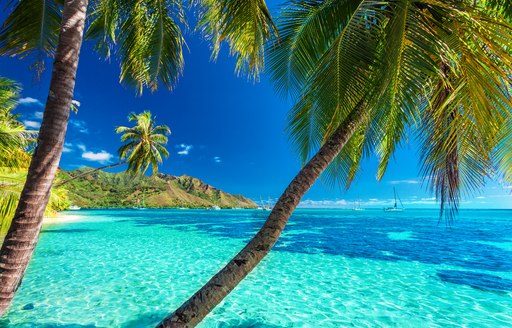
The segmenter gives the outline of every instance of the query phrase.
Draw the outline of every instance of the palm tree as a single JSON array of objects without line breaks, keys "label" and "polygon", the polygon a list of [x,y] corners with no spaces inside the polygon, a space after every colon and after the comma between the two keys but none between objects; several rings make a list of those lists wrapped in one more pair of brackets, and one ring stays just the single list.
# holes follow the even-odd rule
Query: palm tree
[{"label": "palm tree", "polygon": [[[256,267],[276,242],[301,198],[323,172],[328,181],[342,183],[348,188],[358,170],[360,160],[375,150],[381,159],[377,176],[381,179],[395,149],[405,137],[408,128],[418,131],[422,146],[423,172],[449,216],[456,212],[459,199],[459,190],[473,191],[492,173],[492,158],[496,148],[506,152],[503,140],[510,142],[510,133],[500,138],[498,133],[512,114],[508,82],[512,66],[509,45],[512,40],[512,27],[503,14],[490,10],[486,2],[443,1],[427,0],[367,1],[295,0],[287,3],[280,19],[280,39],[271,52],[270,66],[278,90],[289,92],[297,99],[290,115],[289,131],[304,162],[319,148],[282,194],[260,231],[234,258],[175,312],[160,323],[159,327],[191,327],[196,325]],[[510,157],[500,156],[501,163],[510,161]]]},{"label": "palm tree", "polygon": [[155,119],[148,110],[139,114],[131,113],[129,116],[129,121],[136,121],[136,126],[132,128],[122,126],[116,127],[116,133],[122,133],[121,141],[128,142],[118,150],[121,159],[125,159],[128,163],[128,171],[133,173],[140,172],[145,173],[151,164],[152,167],[152,173],[156,174],[158,170],[158,166],[162,161],[162,156],[167,158],[169,154],[162,144],[166,144],[168,139],[167,136],[171,133],[169,127],[165,125],[161,125],[155,126]]},{"label": "palm tree", "polygon": [[[50,89],[36,146],[28,172],[28,176],[13,220],[0,252],[0,315],[5,313],[21,281],[37,242],[44,212],[62,152],[72,101],[79,55],[85,24],[88,0],[65,0],[62,7],[60,1],[45,1],[41,4],[38,0],[11,1],[7,9],[9,14],[0,32],[0,54],[23,57],[36,55],[38,60],[31,66],[39,73],[44,70],[44,55],[54,56]],[[181,0],[91,0],[92,11],[87,36],[97,41],[96,48],[108,58],[112,53],[120,57],[121,69],[120,81],[137,86],[140,93],[145,87],[155,90],[160,83],[171,89],[182,72],[184,39],[179,24],[186,24]],[[199,28],[207,39],[213,41],[214,58],[222,42],[229,43],[231,54],[237,56],[236,70],[257,78],[262,68],[265,42],[276,33],[264,0],[223,1],[203,0],[197,2],[199,9]]]},{"label": "palm tree", "polygon": [[0,239],[4,234],[8,223],[13,214],[17,201],[16,193],[13,188],[19,186],[19,171],[24,168],[28,158],[24,150],[28,143],[31,134],[26,130],[22,123],[16,120],[16,116],[11,113],[17,102],[21,88],[15,81],[0,77],[0,197],[0,217],[1,221],[0,228]]},{"label": "palm tree", "polygon": [[4,167],[7,166],[15,168],[20,166],[21,160],[12,153],[17,153],[19,149],[23,149],[27,146],[33,135],[30,131],[27,131],[22,123],[17,120],[17,116],[12,114],[12,109],[16,106],[21,89],[18,83],[3,77],[0,77],[0,165]]},{"label": "palm tree", "polygon": [[145,111],[139,114],[132,113],[128,115],[128,120],[137,122],[134,127],[128,127],[120,126],[115,129],[116,133],[124,133],[121,137],[121,142],[126,142],[118,149],[118,153],[121,160],[120,162],[89,170],[66,180],[55,185],[55,187],[60,187],[72,181],[91,174],[98,171],[123,165],[128,164],[127,171],[134,174],[140,173],[144,174],[151,164],[153,176],[158,172],[158,165],[162,163],[163,157],[166,158],[170,155],[164,146],[168,141],[168,136],[171,132],[168,126],[164,125],[155,126],[155,119],[149,111]]}]

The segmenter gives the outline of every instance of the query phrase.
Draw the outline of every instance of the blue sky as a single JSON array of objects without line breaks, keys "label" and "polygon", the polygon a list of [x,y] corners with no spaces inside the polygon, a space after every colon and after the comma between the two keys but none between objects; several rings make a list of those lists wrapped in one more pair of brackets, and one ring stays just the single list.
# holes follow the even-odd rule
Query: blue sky
[{"label": "blue sky", "polygon": [[[171,155],[160,168],[161,172],[176,175],[187,174],[201,179],[206,182],[231,193],[241,193],[255,200],[278,197],[300,168],[300,162],[285,133],[286,117],[292,102],[277,95],[267,75],[263,75],[259,83],[250,82],[234,73],[234,59],[229,57],[225,47],[216,63],[211,62],[209,44],[195,35],[188,34],[187,41],[190,51],[185,52],[185,70],[176,88],[171,92],[163,88],[152,94],[148,91],[137,97],[134,89],[119,84],[119,70],[116,62],[104,62],[92,49],[92,44],[87,42],[83,45],[78,71],[74,98],[80,103],[78,114],[72,114],[61,165],[66,170],[88,165],[94,167],[117,161],[116,151],[120,144],[119,137],[113,130],[116,125],[127,125],[128,113],[149,110],[156,114],[159,123],[169,125],[172,131],[168,146]],[[406,207],[437,207],[433,196],[422,184],[419,175],[418,153],[414,143],[405,143],[396,153],[383,180],[379,184],[375,178],[377,164],[374,157],[366,161],[349,191],[334,189],[318,182],[304,198],[303,206],[351,207],[353,201],[359,200],[364,207],[383,207],[391,204],[395,186]],[[48,90],[51,69],[47,69],[38,83],[33,81],[33,73],[29,71],[30,59],[21,60],[0,57],[0,75],[19,81],[23,86],[22,100],[16,110],[29,127],[37,129]],[[464,199],[462,208],[512,208],[512,186],[491,180],[485,190],[473,197]]]}]

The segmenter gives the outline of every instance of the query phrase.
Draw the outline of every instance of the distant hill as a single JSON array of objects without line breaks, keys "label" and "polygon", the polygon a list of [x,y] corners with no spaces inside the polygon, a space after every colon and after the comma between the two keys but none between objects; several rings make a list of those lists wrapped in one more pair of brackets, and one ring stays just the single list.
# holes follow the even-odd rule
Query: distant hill
[{"label": "distant hill", "polygon": [[[184,175],[179,177],[160,173],[156,176],[151,177],[145,176],[133,176],[126,173],[109,173],[98,171],[88,176],[72,181],[65,185],[71,204],[86,208],[116,208],[131,207],[139,205],[143,202],[145,207],[152,208],[180,207],[195,208],[203,208],[216,205],[225,208],[239,207],[244,208],[253,208],[257,206],[253,201],[241,195],[232,195],[205,183],[199,179]],[[73,171],[59,171],[61,181],[91,169],[89,168],[81,168]]]}]

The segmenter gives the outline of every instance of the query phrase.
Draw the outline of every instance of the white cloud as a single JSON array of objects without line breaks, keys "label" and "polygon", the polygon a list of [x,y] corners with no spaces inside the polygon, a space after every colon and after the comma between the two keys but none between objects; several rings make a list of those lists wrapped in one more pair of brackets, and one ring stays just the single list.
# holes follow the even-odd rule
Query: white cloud
[{"label": "white cloud", "polygon": [[72,152],[73,150],[73,144],[71,143],[65,142],[63,148],[63,152],[68,153],[68,152]]},{"label": "white cloud", "polygon": [[83,133],[87,133],[89,132],[85,122],[80,120],[70,120],[69,124],[70,123],[72,127],[76,128],[79,132]]},{"label": "white cloud", "polygon": [[194,147],[192,145],[180,144],[181,145],[176,145],[176,149],[177,148],[180,150],[176,153],[179,155],[189,155],[190,150]]},{"label": "white cloud", "polygon": [[24,125],[29,128],[39,129],[41,125],[41,123],[36,121],[26,120],[22,122],[24,123]]},{"label": "white cloud", "polygon": [[26,98],[21,98],[18,100],[18,104],[21,105],[25,105],[27,106],[34,105],[42,107],[44,107],[44,104],[40,101],[37,99],[29,97],[24,97]]},{"label": "white cloud", "polygon": [[82,151],[85,152],[86,150],[86,146],[83,144],[78,144],[76,147]]},{"label": "white cloud", "polygon": [[222,161],[220,157],[216,156],[214,157],[213,158],[214,162],[217,163],[221,163]]},{"label": "white cloud", "polygon": [[82,154],[82,158],[83,158],[90,161],[94,161],[102,163],[108,163],[113,157],[113,155],[103,150],[101,151],[96,153],[91,151],[86,151]]},{"label": "white cloud", "polygon": [[412,180],[394,180],[387,182],[390,184],[396,185],[399,184],[419,184],[420,182],[419,180],[415,180],[411,179]]},{"label": "white cloud", "polygon": [[308,200],[310,199],[301,201],[299,207],[312,208],[320,208],[322,207],[327,208],[346,207],[351,203],[347,201],[342,199],[343,200]]},{"label": "white cloud", "polygon": [[[355,200],[336,199],[338,200],[305,200],[300,203],[300,207],[307,208],[346,208],[344,209],[352,208],[356,202]],[[394,203],[394,199],[387,199],[371,198],[366,200],[357,200],[358,206],[372,208],[386,207],[390,206]],[[413,197],[401,200],[404,206],[415,205],[436,205],[435,197],[417,199],[417,197]]]},{"label": "white cloud", "polygon": [[42,119],[43,117],[43,112],[41,111],[36,111],[36,113],[35,111],[33,115],[34,117],[34,118],[38,119]]}]

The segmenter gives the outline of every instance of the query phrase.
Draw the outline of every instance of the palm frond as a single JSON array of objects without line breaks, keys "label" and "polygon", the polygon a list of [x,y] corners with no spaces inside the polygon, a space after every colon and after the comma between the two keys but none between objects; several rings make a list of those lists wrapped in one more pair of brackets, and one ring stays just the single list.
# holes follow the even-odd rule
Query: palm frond
[{"label": "palm frond", "polygon": [[123,3],[121,0],[98,0],[90,4],[90,12],[88,16],[89,23],[85,35],[85,39],[91,39],[96,41],[95,50],[108,60],[111,57],[112,51],[115,51],[116,38],[120,23],[121,11]]},{"label": "palm frond", "polygon": [[417,7],[415,2],[410,0],[400,0],[389,3],[386,12],[389,18],[385,26],[381,66],[378,67],[375,96],[371,105],[374,109],[374,125],[379,134],[376,151],[380,159],[377,175],[378,180],[382,179],[390,159],[396,148],[405,137],[408,127],[418,124],[420,120],[420,114],[418,106],[432,77],[438,74],[437,63],[432,59],[439,57],[439,49],[441,45],[435,32],[431,27],[438,23],[435,15]]},{"label": "palm frond", "polygon": [[[309,157],[339,125],[356,106],[361,100],[366,98],[371,91],[372,82],[374,78],[373,67],[377,66],[379,41],[382,31],[378,22],[385,18],[381,9],[381,3],[374,1],[362,1],[349,19],[342,27],[337,27],[341,31],[329,46],[308,78],[298,101],[290,113],[290,120],[288,131],[303,161],[306,161]],[[274,57],[274,59],[286,59],[283,57]]]},{"label": "palm frond", "polygon": [[119,48],[121,67],[120,81],[136,86],[140,94],[146,86],[153,91],[158,88],[159,82],[171,90],[182,72],[184,63],[182,51],[183,52],[184,39],[176,20],[182,20],[183,12],[176,3],[166,0],[153,0],[149,1],[133,0],[123,7],[125,11],[124,21],[120,24]]},{"label": "palm frond", "polygon": [[495,162],[497,166],[498,171],[505,181],[508,184],[512,185],[512,124],[512,113],[508,120],[502,128],[500,135],[498,139],[499,140],[493,157]]},{"label": "palm frond", "polygon": [[[511,72],[512,58],[509,53],[508,44],[512,36],[512,27],[502,21],[470,7],[450,11],[451,19],[444,24],[444,29],[439,33],[447,33],[443,38],[445,43],[440,64],[443,74],[433,88],[429,102],[425,106],[420,133],[421,146],[422,171],[430,187],[436,195],[441,205],[441,214],[445,213],[450,220],[457,211],[462,193],[470,195],[481,190],[488,178],[494,175],[493,154],[500,143],[500,134],[512,112],[512,105],[508,91],[509,87],[507,80]],[[445,3],[433,3],[441,10],[448,10]]]},{"label": "palm frond", "polygon": [[257,80],[264,68],[265,54],[265,45],[268,41],[277,36],[277,30],[273,23],[272,18],[264,0],[197,0],[200,8],[200,15],[197,29],[202,31],[204,36],[212,41],[213,45],[212,57],[216,59],[220,51],[221,45],[224,41],[229,45],[231,55],[236,56],[236,62],[235,71],[238,73],[245,73],[251,78]]},{"label": "palm frond", "polygon": [[22,58],[32,55],[36,55],[36,60],[32,66],[38,76],[44,71],[45,67],[44,60],[46,56],[52,56],[55,52],[60,29],[62,10],[61,2],[57,0],[21,0],[19,1],[11,0],[7,8],[8,15],[0,31],[0,55],[15,56]]},{"label": "palm frond", "polygon": [[11,110],[16,106],[21,90],[21,86],[16,82],[12,80],[2,77],[0,77],[0,118],[5,120],[5,116],[10,115]]},{"label": "palm frond", "polygon": [[276,89],[283,94],[289,93],[296,95],[306,83],[322,58],[339,34],[341,33],[354,12],[359,6],[361,1],[312,0],[304,1],[295,0],[287,3],[277,21],[279,28],[279,41],[271,44],[269,48],[269,67]]}]

